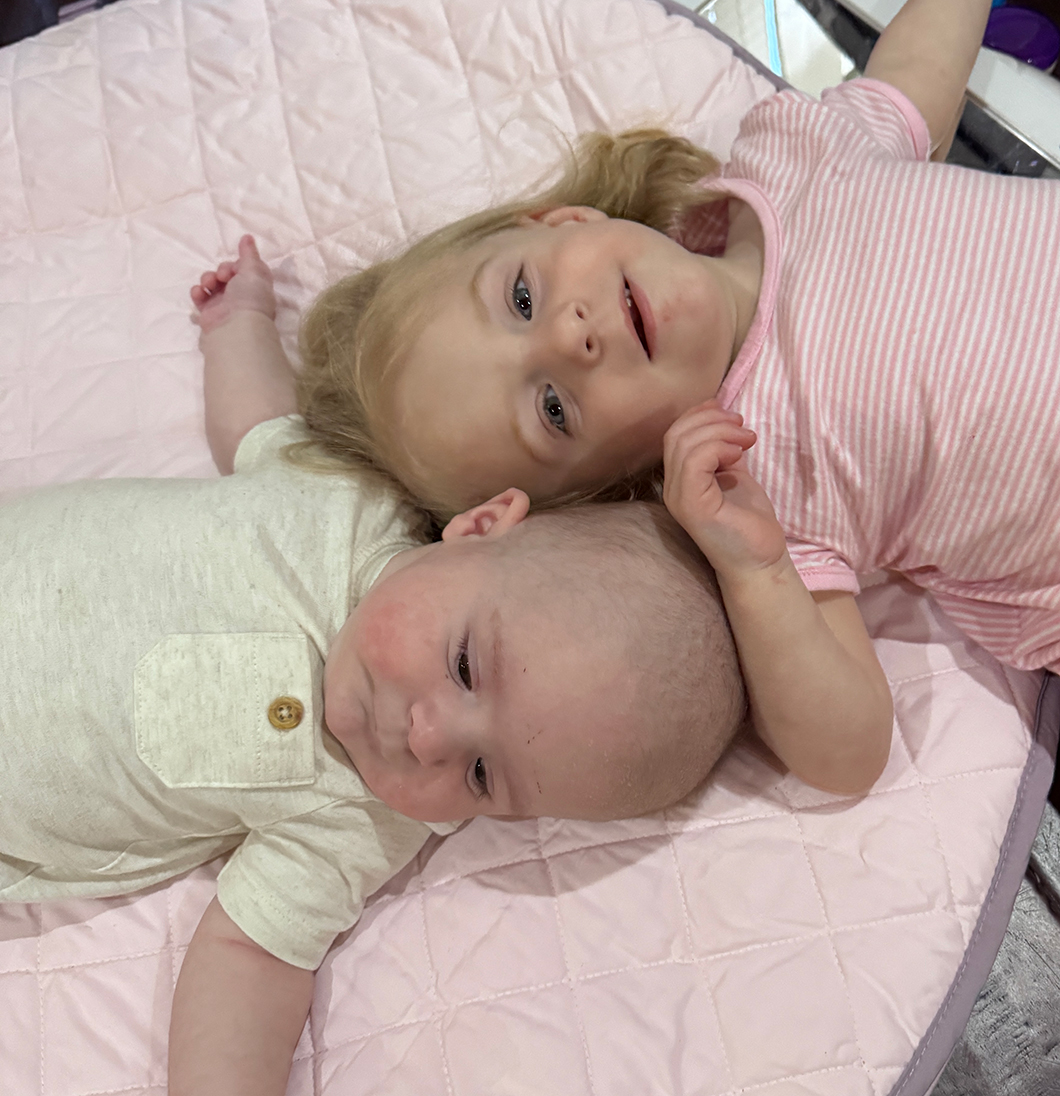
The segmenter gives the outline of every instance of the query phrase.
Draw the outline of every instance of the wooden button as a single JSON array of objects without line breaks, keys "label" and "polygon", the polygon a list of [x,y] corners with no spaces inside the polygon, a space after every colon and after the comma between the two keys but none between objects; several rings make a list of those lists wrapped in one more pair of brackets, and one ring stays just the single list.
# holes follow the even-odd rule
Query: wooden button
[{"label": "wooden button", "polygon": [[304,706],[298,699],[288,696],[280,696],[273,700],[268,709],[268,718],[271,725],[278,730],[285,731],[292,729],[301,723],[304,713]]}]

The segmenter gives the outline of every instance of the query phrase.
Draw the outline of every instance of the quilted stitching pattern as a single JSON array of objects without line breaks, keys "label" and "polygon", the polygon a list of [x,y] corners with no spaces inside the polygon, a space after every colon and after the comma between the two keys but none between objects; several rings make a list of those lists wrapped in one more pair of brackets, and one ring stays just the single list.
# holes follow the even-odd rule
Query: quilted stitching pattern
[{"label": "quilted stitching pattern", "polygon": [[[748,752],[735,751],[697,798],[662,816],[600,826],[548,821],[502,824],[481,820],[429,850],[371,901],[360,923],[326,960],[290,1084],[291,1096],[507,1093],[881,1096],[889,1091],[933,1017],[960,961],[988,887],[1028,746],[1035,677],[1009,674],[947,627],[927,600],[888,586],[862,596],[897,697],[898,732],[889,768],[875,793],[853,806],[779,778]],[[772,87],[710,36],[647,0],[129,0],[0,52],[0,491],[92,475],[213,474],[201,430],[201,367],[187,305],[187,285],[252,229],[277,269],[286,338],[293,338],[293,312],[330,278],[457,214],[525,186],[554,156],[562,133],[660,118],[724,156],[743,110]],[[216,863],[155,891],[127,899],[0,907],[0,1052],[6,1093],[47,1096],[163,1093],[169,1003],[182,954],[213,891]]]},{"label": "quilted stitching pattern", "polygon": [[[886,586],[862,595],[896,694],[898,735],[888,771],[875,793],[853,806],[779,778],[750,753],[735,752],[698,797],[665,815],[600,826],[545,820],[507,825],[482,819],[430,849],[372,900],[359,924],[326,960],[291,1079],[291,1095],[404,1091],[445,1094],[486,1092],[775,1094],[888,1093],[938,1008],[964,950],[990,880],[1025,756],[1035,678],[1009,674],[951,631],[926,599]],[[215,864],[154,892],[128,899],[0,907],[0,1053],[13,1093],[64,1096],[163,1090],[165,1036],[172,985],[198,916],[212,895]]]},{"label": "quilted stitching pattern", "polygon": [[664,119],[724,156],[745,108],[773,88],[702,31],[645,0],[521,3],[312,0],[129,0],[0,51],[0,318],[6,338],[0,357],[0,490],[89,476],[214,474],[201,432],[201,370],[186,292],[201,271],[232,255],[243,231],[258,232],[264,256],[277,267],[282,329],[292,350],[296,312],[332,278],[459,214],[512,193],[535,179],[576,130]]}]

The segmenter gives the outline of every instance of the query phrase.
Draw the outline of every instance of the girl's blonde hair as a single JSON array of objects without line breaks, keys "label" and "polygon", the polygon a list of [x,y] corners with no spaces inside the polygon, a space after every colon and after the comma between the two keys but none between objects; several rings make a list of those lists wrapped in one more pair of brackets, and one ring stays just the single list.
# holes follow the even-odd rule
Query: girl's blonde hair
[{"label": "girl's blonde hair", "polygon": [[[402,253],[342,279],[321,293],[304,318],[300,334],[302,368],[298,386],[299,406],[316,443],[295,454],[302,462],[370,468],[402,483],[410,498],[441,519],[483,500],[464,496],[457,485],[431,484],[412,474],[403,455],[403,444],[386,415],[386,400],[401,359],[407,354],[429,320],[433,287],[445,279],[447,261],[496,233],[519,226],[526,218],[562,206],[586,206],[666,232],[692,207],[715,199],[696,183],[719,168],[711,153],[660,129],[643,128],[612,135],[596,133],[583,136],[570,149],[560,179],[542,191],[461,219],[424,237]],[[653,496],[657,474],[651,471],[608,485],[551,500],[535,499],[537,505],[554,505],[592,497],[624,498]]]}]

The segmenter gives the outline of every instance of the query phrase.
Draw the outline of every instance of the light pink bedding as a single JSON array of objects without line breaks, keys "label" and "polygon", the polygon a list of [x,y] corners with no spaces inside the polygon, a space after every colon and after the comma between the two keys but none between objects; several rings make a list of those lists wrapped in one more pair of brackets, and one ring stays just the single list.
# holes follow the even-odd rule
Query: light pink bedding
[{"label": "light pink bedding", "polygon": [[[1009,673],[947,626],[929,600],[888,584],[867,590],[861,601],[897,696],[897,732],[888,770],[875,792],[856,804],[810,791],[735,750],[699,795],[661,816],[608,825],[476,822],[428,850],[378,895],[324,964],[290,1084],[290,1096],[355,1096],[360,1093],[640,1096],[654,1093],[857,1096],[924,1093],[954,1040],[998,940],[1043,797],[1044,746],[1032,741],[1038,676]],[[128,0],[0,53],[0,492],[93,475],[213,475],[201,427],[201,370],[186,288],[252,230],[278,273],[284,336],[293,337],[296,312],[328,279],[449,218],[527,185],[555,155],[563,133],[659,120],[725,155],[744,110],[773,87],[708,31],[648,0]],[[117,900],[0,907],[0,1091],[11,1096],[94,1096],[164,1092],[166,1031],[174,979],[198,915],[212,896],[216,863],[153,892]]]}]

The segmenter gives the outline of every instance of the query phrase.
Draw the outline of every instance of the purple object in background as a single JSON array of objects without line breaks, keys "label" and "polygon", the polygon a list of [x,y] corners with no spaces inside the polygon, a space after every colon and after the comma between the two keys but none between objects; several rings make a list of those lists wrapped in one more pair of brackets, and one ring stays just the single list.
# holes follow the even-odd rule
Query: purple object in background
[{"label": "purple object in background", "polygon": [[1060,30],[1048,18],[1033,10],[1017,7],[1003,6],[992,10],[989,16],[983,43],[986,47],[1006,53],[1045,71],[1051,71],[1060,55]]}]

